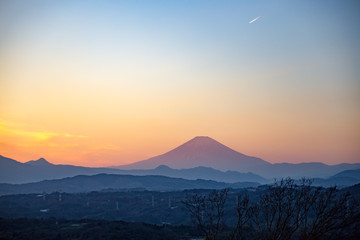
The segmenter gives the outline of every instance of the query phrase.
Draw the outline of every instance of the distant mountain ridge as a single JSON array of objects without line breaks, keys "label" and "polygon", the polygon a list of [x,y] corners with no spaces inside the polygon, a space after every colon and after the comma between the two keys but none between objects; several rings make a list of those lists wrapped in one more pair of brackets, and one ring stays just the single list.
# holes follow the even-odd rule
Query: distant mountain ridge
[{"label": "distant mountain ridge", "polygon": [[348,177],[356,179],[360,181],[360,169],[356,169],[354,170],[349,170],[343,171],[333,176],[334,177]]},{"label": "distant mountain ridge", "polygon": [[213,181],[211,180],[188,180],[180,178],[173,178],[162,176],[155,176],[151,175],[143,176],[104,174],[96,174],[98,175],[88,176],[83,175],[55,180],[46,180],[34,183],[18,184],[10,184],[0,183],[0,195],[31,193],[50,193],[58,191],[59,192],[75,193],[80,192],[86,192],[106,190],[115,190],[138,189],[161,191],[167,191],[191,189],[220,189],[232,187],[238,188],[247,187],[256,187],[260,184],[249,182],[239,183],[233,184]]},{"label": "distant mountain ridge", "polygon": [[230,148],[209,137],[200,136],[194,138],[189,141],[170,151],[161,155],[153,157],[149,159],[126,165],[119,166],[116,168],[125,169],[149,169],[154,168],[160,165],[165,165],[175,169],[192,168],[201,166],[205,167],[209,167],[220,170],[225,171],[251,172],[267,179],[286,177],[299,178],[303,177],[314,178],[327,178],[342,171],[360,168],[360,163],[350,164],[344,163],[336,165],[327,165],[323,163],[315,162],[293,164],[289,163],[278,163],[272,164],[259,158],[245,155]]},{"label": "distant mountain ridge", "polygon": [[32,160],[25,163],[33,166],[50,166],[55,164],[50,163],[46,160],[43,158],[41,158],[37,160]]},{"label": "distant mountain ridge", "polygon": [[304,177],[313,178],[327,178],[333,175],[343,171],[356,169],[360,168],[360,164],[358,163],[351,164],[347,163],[343,163],[335,165],[327,165],[323,163],[315,162],[308,162],[306,163],[299,163],[295,164],[289,163],[275,163],[268,167],[264,168],[264,167],[252,170],[251,172],[257,174],[266,178],[274,178],[285,177],[300,178]]},{"label": "distant mountain ridge", "polygon": [[207,167],[199,167],[187,169],[173,169],[163,165],[154,169],[144,170],[124,170],[108,168],[91,168],[68,165],[57,165],[50,163],[44,159],[34,160],[23,163],[18,162],[14,160],[0,156],[0,183],[24,183],[35,182],[43,180],[59,179],[67,177],[71,177],[79,175],[93,175],[102,173],[111,174],[140,175],[138,176],[149,175],[157,175],[182,178],[192,180],[201,179],[232,183],[239,182],[254,182],[265,183],[269,181],[253,173],[241,173],[233,171],[224,172]]},{"label": "distant mountain ridge", "polygon": [[341,187],[346,186],[351,186],[360,183],[360,169],[357,169],[353,170],[349,170],[343,171],[334,175],[329,178],[325,179],[313,179],[313,181],[314,185],[318,185],[326,187],[333,186],[337,186]]},{"label": "distant mountain ridge", "polygon": [[313,185],[326,187],[335,186],[342,187],[355,185],[360,183],[360,169],[355,169],[357,170],[349,170],[343,171],[330,177],[326,179],[322,179],[318,178],[313,179]]},{"label": "distant mountain ridge", "polygon": [[234,171],[227,171],[225,172],[208,167],[199,166],[194,168],[184,169],[174,169],[169,167],[165,165],[161,165],[156,168],[149,170],[123,170],[126,174],[141,175],[159,175],[171,177],[175,177],[193,180],[200,179],[217,181],[231,183],[242,182],[246,181],[262,183],[268,183],[268,180],[258,175],[249,172],[247,173],[242,173]]},{"label": "distant mountain ridge", "polygon": [[0,182],[5,183],[22,183],[35,182],[47,179],[59,179],[61,178],[79,175],[92,175],[100,173],[118,173],[118,169],[96,168],[90,168],[77,166],[67,165],[56,165],[50,163],[44,159],[34,160],[24,163],[22,163],[12,159],[4,157],[0,155]]}]

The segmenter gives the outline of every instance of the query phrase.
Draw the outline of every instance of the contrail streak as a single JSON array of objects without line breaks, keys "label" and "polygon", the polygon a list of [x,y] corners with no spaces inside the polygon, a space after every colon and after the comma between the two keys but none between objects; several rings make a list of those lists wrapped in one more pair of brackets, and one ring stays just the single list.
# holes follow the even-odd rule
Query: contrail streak
[{"label": "contrail streak", "polygon": [[258,18],[259,20],[261,16],[259,16],[249,22],[249,24],[250,24],[258,20]]}]

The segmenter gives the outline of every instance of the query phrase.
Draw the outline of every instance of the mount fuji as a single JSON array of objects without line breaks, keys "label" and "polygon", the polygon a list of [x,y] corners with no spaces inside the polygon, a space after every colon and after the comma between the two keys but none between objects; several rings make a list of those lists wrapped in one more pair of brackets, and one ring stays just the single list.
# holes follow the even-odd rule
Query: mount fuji
[{"label": "mount fuji", "polygon": [[327,178],[342,171],[356,169],[360,169],[360,163],[351,164],[345,163],[334,165],[329,165],[319,162],[291,163],[275,163],[273,164],[259,158],[243,154],[232,149],[209,137],[203,136],[198,136],[170,151],[161,155],[145,160],[126,165],[114,167],[121,169],[152,169],[161,165],[165,165],[171,168],[178,169],[185,169],[199,167],[208,167],[223,171],[235,171],[243,173],[250,172],[261,176],[268,179],[286,177],[299,178],[303,177],[314,178]]},{"label": "mount fuji", "polygon": [[160,165],[165,165],[169,167],[177,169],[192,168],[202,166],[209,167],[220,170],[231,170],[243,172],[247,172],[254,169],[269,166],[272,164],[259,158],[245,155],[232,149],[209,137],[203,136],[199,136],[164,154],[146,160],[127,165],[119,166],[117,167],[121,169],[151,169],[159,166]]}]

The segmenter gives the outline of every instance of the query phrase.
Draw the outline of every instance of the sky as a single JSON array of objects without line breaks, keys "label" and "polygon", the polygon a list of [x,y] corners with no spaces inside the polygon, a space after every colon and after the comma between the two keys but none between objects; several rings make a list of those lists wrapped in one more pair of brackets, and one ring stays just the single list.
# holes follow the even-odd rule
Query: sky
[{"label": "sky", "polygon": [[189,0],[167,1],[91,1],[50,1],[0,0],[0,154],[23,162],[43,157],[53,163],[89,166],[114,166],[142,160],[164,153],[197,136],[209,136],[243,154],[259,157],[272,163],[285,162],[295,163],[316,161],[331,164],[360,162],[360,13],[360,4],[357,0],[281,1],[260,0],[236,1]]}]

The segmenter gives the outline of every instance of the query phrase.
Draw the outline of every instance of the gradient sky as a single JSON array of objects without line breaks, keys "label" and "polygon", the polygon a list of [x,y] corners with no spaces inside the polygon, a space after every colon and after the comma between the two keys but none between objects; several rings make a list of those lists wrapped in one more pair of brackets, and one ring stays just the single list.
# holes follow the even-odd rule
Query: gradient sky
[{"label": "gradient sky", "polygon": [[[330,164],[360,162],[360,4],[357,0],[283,1],[208,1],[203,0],[155,1],[0,1],[0,154],[23,162],[43,157],[54,163],[94,166],[107,166],[124,164],[146,159],[165,152],[198,135],[209,136],[244,154],[260,157],[270,162],[303,162],[318,161]],[[248,23],[259,16],[258,20]]]}]

